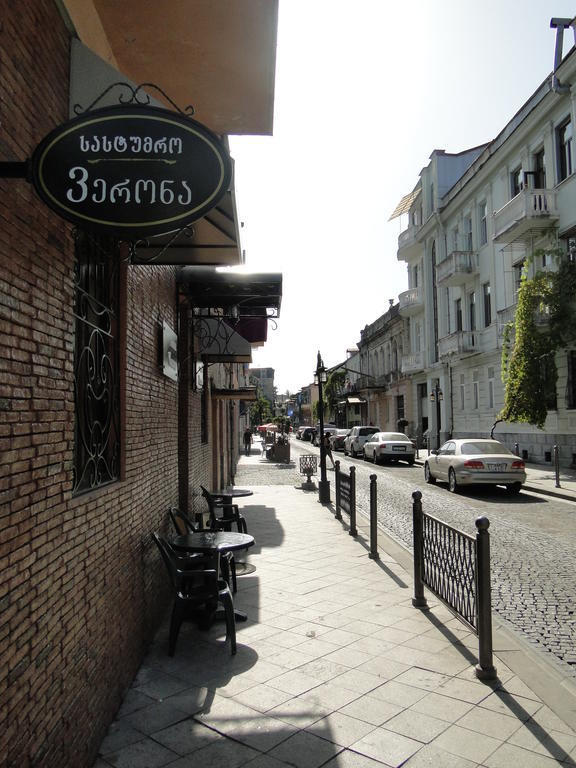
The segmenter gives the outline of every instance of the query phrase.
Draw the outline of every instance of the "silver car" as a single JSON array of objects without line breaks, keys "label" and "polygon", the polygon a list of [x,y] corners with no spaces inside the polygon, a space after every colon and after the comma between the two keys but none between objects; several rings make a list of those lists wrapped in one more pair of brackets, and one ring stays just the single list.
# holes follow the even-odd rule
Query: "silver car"
[{"label": "silver car", "polygon": [[380,431],[379,427],[375,426],[353,426],[350,430],[344,441],[344,454],[348,455],[349,452],[352,457],[362,454],[363,446],[367,439],[373,434]]},{"label": "silver car", "polygon": [[510,493],[518,493],[526,479],[525,462],[514,454],[504,445],[496,439],[456,439],[447,441],[438,451],[433,450],[424,465],[425,482],[433,484],[438,480],[448,482],[450,492],[456,493],[460,486],[477,484],[504,485]]},{"label": "silver car", "polygon": [[396,463],[400,460],[406,461],[409,465],[413,465],[415,460],[415,448],[413,443],[408,436],[403,433],[385,432],[377,432],[368,438],[363,447],[363,452],[365,460],[372,460],[375,464],[382,463],[386,461]]}]

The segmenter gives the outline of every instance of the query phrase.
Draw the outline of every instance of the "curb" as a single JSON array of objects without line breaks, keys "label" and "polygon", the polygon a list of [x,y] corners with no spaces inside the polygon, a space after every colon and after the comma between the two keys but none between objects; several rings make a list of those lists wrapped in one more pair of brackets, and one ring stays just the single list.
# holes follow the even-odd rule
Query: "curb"
[{"label": "curb", "polygon": [[576,501],[576,493],[567,491],[563,492],[560,490],[544,488],[539,486],[524,484],[523,486],[523,490],[533,492],[538,494],[550,496],[574,502]]},{"label": "curb", "polygon": [[[576,502],[576,492],[554,488],[554,489],[537,485],[531,485],[529,479],[523,486],[523,490],[543,495],[559,498],[564,500]],[[423,466],[425,460],[421,459],[415,459],[415,465]]]}]

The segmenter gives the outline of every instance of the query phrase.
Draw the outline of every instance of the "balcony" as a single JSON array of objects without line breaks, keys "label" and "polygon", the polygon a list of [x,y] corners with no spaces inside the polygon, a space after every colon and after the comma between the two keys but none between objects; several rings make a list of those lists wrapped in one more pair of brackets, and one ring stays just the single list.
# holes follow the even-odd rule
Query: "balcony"
[{"label": "balcony", "polygon": [[418,314],[423,311],[424,307],[422,286],[410,289],[399,294],[399,311],[401,316],[409,317]]},{"label": "balcony", "polygon": [[458,331],[443,338],[439,339],[439,356],[441,359],[452,356],[463,356],[479,352],[480,333],[476,331]]},{"label": "balcony", "polygon": [[418,254],[423,245],[417,240],[417,234],[420,228],[419,226],[410,225],[407,229],[400,233],[398,240],[398,248],[397,259],[400,261],[409,261],[418,255]]},{"label": "balcony", "polygon": [[546,230],[555,224],[559,218],[556,192],[552,190],[540,189],[524,189],[504,206],[493,214],[493,221],[494,241],[508,243],[513,241],[524,240],[528,241],[534,232]]},{"label": "balcony", "polygon": [[389,382],[385,375],[376,376],[368,375],[359,376],[357,383],[358,390],[369,390],[367,389],[385,391]]},{"label": "balcony", "polygon": [[424,353],[422,351],[402,356],[401,364],[402,374],[413,374],[424,370]]},{"label": "balcony", "polygon": [[456,286],[461,285],[467,281],[469,277],[478,274],[479,270],[479,258],[478,253],[469,251],[452,251],[448,257],[438,264],[436,270],[437,282],[445,286]]}]

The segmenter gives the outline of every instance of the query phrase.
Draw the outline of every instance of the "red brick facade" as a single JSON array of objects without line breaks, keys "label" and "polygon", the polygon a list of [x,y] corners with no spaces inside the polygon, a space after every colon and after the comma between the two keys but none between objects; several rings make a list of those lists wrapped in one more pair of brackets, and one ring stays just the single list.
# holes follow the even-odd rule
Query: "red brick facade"
[{"label": "red brick facade", "polygon": [[[0,644],[0,765],[18,768],[89,766],[166,606],[166,576],[149,539],[151,531],[166,524],[166,509],[197,493],[198,485],[229,479],[212,470],[212,458],[223,456],[230,443],[225,419],[214,450],[211,441],[201,441],[200,395],[163,376],[158,364],[158,327],[163,321],[178,329],[176,288],[172,267],[123,266],[120,321],[122,412],[122,475],[120,481],[75,498],[72,493],[74,442],[74,251],[72,228],[43,205],[25,179],[0,179]],[[26,160],[43,135],[67,118],[69,35],[53,0],[4,3],[0,17],[0,160]],[[227,405],[215,405],[225,415]]]}]

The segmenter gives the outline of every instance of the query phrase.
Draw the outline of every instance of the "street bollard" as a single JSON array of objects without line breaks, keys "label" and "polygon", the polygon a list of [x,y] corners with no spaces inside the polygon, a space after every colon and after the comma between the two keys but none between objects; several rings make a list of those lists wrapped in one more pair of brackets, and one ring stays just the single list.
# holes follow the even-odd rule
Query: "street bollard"
[{"label": "street bollard", "polygon": [[553,449],[555,472],[555,485],[556,489],[561,487],[560,483],[560,479],[559,450],[558,445],[554,445]]},{"label": "street bollard", "polygon": [[477,569],[477,626],[479,645],[479,661],[475,671],[476,677],[483,680],[494,680],[497,676],[496,670],[493,664],[491,599],[490,560],[490,537],[488,531],[490,523],[486,517],[478,517],[475,522],[477,529],[476,543],[477,561],[476,565]]},{"label": "street bollard", "polygon": [[415,491],[412,493],[413,503],[413,553],[414,575],[414,596],[412,600],[413,607],[427,608],[427,602],[424,595],[423,570],[423,543],[422,496],[421,491]]},{"label": "street bollard", "polygon": [[370,550],[369,557],[375,560],[379,559],[377,540],[377,484],[376,486],[377,476],[373,473],[370,477]]},{"label": "street bollard", "polygon": [[336,459],[335,464],[335,508],[336,510],[335,515],[335,519],[342,520],[341,507],[341,500],[340,477],[340,461]]},{"label": "street bollard", "polygon": [[358,533],[356,523],[356,479],[355,475],[356,469],[353,465],[350,469],[350,508],[349,512],[350,518],[350,524],[349,535],[355,537],[356,537]]}]

